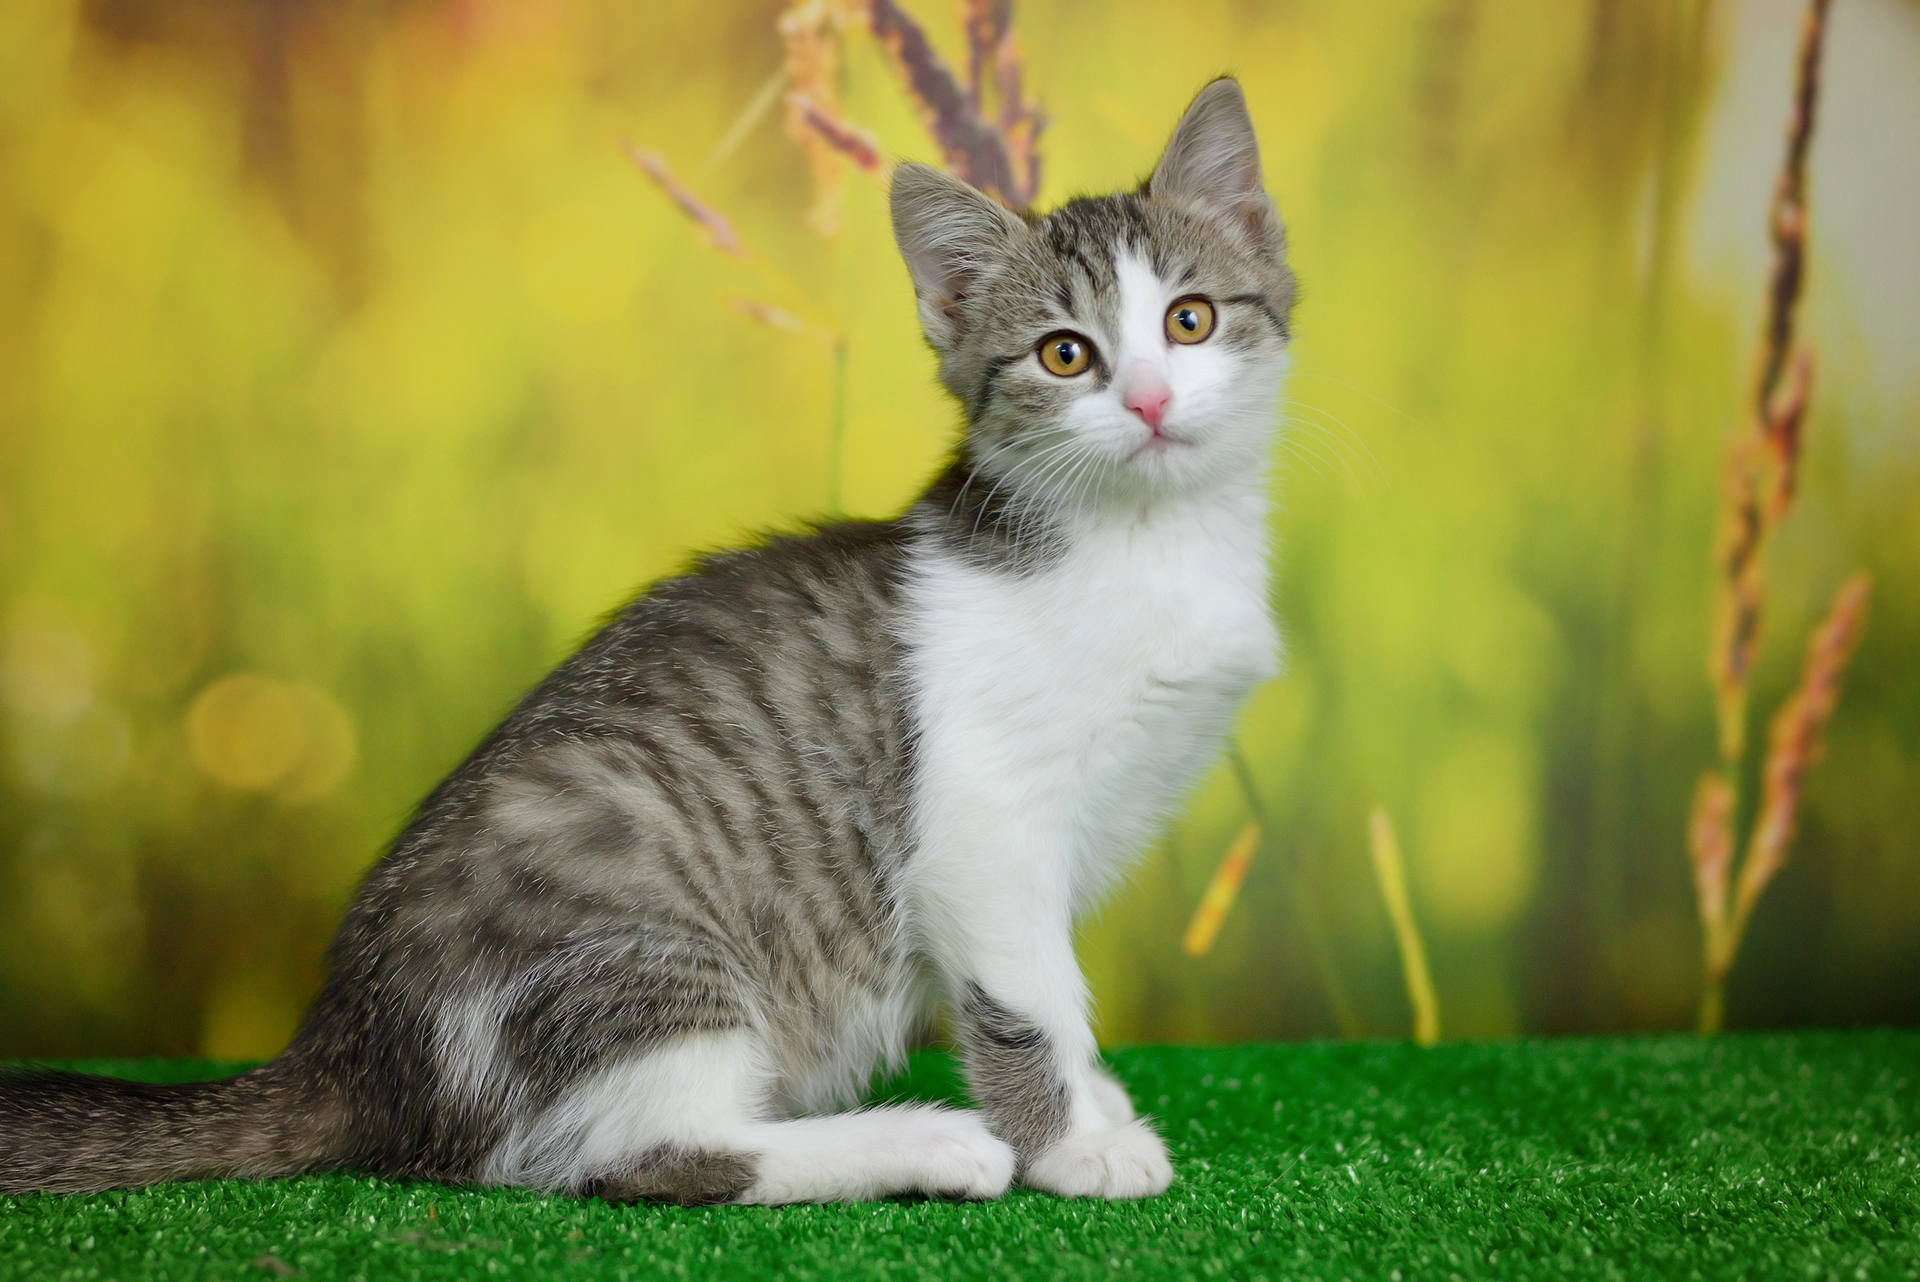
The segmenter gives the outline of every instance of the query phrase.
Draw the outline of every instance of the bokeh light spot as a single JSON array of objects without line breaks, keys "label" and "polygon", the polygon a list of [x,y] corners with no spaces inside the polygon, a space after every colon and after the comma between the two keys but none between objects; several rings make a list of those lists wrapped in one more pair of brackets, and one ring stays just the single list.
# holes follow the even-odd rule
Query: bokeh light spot
[{"label": "bokeh light spot", "polygon": [[127,719],[116,709],[96,704],[63,721],[21,718],[13,725],[13,754],[17,773],[37,790],[54,796],[75,797],[94,794],[123,777],[131,759],[132,735]]},{"label": "bokeh light spot", "polygon": [[326,692],[312,686],[294,685],[291,690],[301,708],[303,739],[302,756],[275,789],[283,801],[294,803],[320,800],[333,794],[350,774],[356,755],[356,738],[353,721],[341,704]]},{"label": "bokeh light spot", "polygon": [[53,722],[71,721],[90,705],[93,697],[93,655],[84,637],[70,627],[44,620],[16,618],[7,631],[4,659],[0,664],[0,685],[10,710],[18,716]]},{"label": "bokeh light spot", "polygon": [[186,718],[187,739],[194,763],[208,778],[237,791],[272,791],[291,802],[316,800],[333,793],[351,770],[356,743],[351,718],[334,698],[312,686],[251,673],[223,676],[204,689],[191,705]]},{"label": "bokeh light spot", "polygon": [[131,759],[132,731],[125,714],[101,700],[96,687],[94,648],[82,633],[48,611],[15,611],[0,649],[0,689],[8,714],[8,739],[16,775],[40,793],[68,798],[92,794],[123,777]]}]

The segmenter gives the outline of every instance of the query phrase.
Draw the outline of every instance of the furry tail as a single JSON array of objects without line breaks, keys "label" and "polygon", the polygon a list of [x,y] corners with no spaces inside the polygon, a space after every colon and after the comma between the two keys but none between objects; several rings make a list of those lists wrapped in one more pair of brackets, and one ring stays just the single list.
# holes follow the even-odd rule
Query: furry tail
[{"label": "furry tail", "polygon": [[300,1066],[278,1062],[225,1080],[161,1086],[69,1072],[33,1072],[0,1076],[0,1192],[86,1192],[194,1178],[279,1176],[339,1164],[342,1112]]}]

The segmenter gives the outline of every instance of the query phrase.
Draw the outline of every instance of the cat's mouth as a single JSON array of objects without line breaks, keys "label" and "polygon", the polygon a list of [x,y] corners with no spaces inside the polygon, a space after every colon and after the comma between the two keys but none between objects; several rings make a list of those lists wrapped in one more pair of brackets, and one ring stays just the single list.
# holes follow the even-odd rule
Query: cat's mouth
[{"label": "cat's mouth", "polygon": [[1163,455],[1171,452],[1176,449],[1191,446],[1194,442],[1161,426],[1151,430],[1148,435],[1128,456],[1130,460]]}]

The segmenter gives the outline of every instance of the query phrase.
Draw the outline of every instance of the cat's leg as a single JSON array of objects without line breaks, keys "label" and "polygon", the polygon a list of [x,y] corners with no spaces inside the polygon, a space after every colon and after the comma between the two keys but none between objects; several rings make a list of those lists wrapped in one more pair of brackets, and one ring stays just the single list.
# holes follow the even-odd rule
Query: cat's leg
[{"label": "cat's leg", "polygon": [[974,1114],[929,1106],[905,1106],[788,1120],[768,1116],[772,1079],[756,1035],[739,1030],[685,1036],[589,1073],[492,1155],[486,1174],[491,1181],[567,1188],[615,1201],[657,1200],[696,1204],[727,1202],[768,1204],[860,1200],[910,1193],[961,1198],[997,1198],[1012,1181],[1014,1155]]},{"label": "cat's leg", "polygon": [[1172,1171],[1164,1144],[1146,1121],[1136,1118],[1124,1090],[1100,1065],[1086,1014],[1089,997],[1071,945],[1071,895],[1065,853],[1009,833],[1004,841],[970,843],[965,856],[944,858],[930,849],[919,865],[912,890],[923,933],[952,992],[956,1031],[969,1082],[994,1132],[1011,1144],[1019,1158],[1021,1181],[1028,1186],[1069,1196],[1128,1198],[1157,1195],[1171,1185]]},{"label": "cat's leg", "polygon": [[969,1082],[995,1133],[1010,1141],[1020,1159],[1020,1180],[1028,1186],[1062,1195],[1125,1199],[1158,1195],[1169,1187],[1173,1173],[1163,1141],[1145,1120],[1136,1118],[1125,1090],[1098,1065],[1083,1013],[1049,1009],[1048,994],[1034,991],[1039,987],[1002,974],[990,990],[977,979],[959,1004],[958,1031]]},{"label": "cat's leg", "polygon": [[1093,1065],[1089,1080],[1089,1086],[1101,1111],[1117,1126],[1135,1120],[1137,1114],[1131,1098],[1125,1088],[1103,1065],[1097,1062]]}]

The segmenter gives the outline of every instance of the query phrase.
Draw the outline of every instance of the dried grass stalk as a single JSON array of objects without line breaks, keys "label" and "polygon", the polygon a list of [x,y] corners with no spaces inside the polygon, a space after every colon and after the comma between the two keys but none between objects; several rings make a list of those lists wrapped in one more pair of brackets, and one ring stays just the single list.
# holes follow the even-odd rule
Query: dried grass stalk
[{"label": "dried grass stalk", "polygon": [[731,296],[726,299],[727,306],[742,315],[773,328],[797,332],[806,332],[812,328],[803,320],[777,308],[757,300],[738,296]]},{"label": "dried grass stalk", "polygon": [[1700,920],[1709,945],[1707,952],[1709,973],[1722,973],[1724,963],[1717,957],[1726,932],[1728,895],[1734,851],[1733,825],[1733,791],[1717,771],[1706,772],[1696,789],[1689,827],[1689,852],[1692,863]]},{"label": "dried grass stalk", "polygon": [[[1015,188],[1012,197],[1018,208],[1031,203],[1037,193],[1039,182],[1038,137],[1044,126],[1044,117],[1024,93],[1024,64],[1012,29],[1012,0],[964,0],[964,20],[968,38],[970,104],[982,120],[992,119],[1005,149]],[[999,110],[989,102],[989,86]]]},{"label": "dried grass stalk", "polygon": [[843,6],[830,0],[804,0],[783,12],[776,23],[784,48],[786,76],[791,88],[785,100],[787,131],[801,151],[813,178],[813,202],[806,219],[810,227],[824,235],[835,235],[841,226],[840,204],[846,170],[845,155],[808,119],[809,111],[830,119],[838,116],[843,39],[847,16]]},{"label": "dried grass stalk", "polygon": [[1773,719],[1758,812],[1735,875],[1737,782],[1745,756],[1751,675],[1764,615],[1763,557],[1769,538],[1791,508],[1797,487],[1814,362],[1795,338],[1795,320],[1804,285],[1807,240],[1806,167],[1819,92],[1819,64],[1830,0],[1809,0],[1800,32],[1793,109],[1782,166],[1768,211],[1772,262],[1746,427],[1729,442],[1714,555],[1718,581],[1708,666],[1715,693],[1720,763],[1698,786],[1688,833],[1702,932],[1704,983],[1699,1022],[1702,1032],[1717,1031],[1723,1020],[1724,984],[1759,898],[1787,859],[1804,782],[1821,751],[1823,733],[1864,621],[1870,583],[1864,572],[1844,583],[1811,639],[1800,685]]},{"label": "dried grass stalk", "polygon": [[1190,957],[1199,958],[1210,950],[1243,881],[1247,868],[1259,842],[1261,827],[1257,821],[1250,821],[1231,844],[1214,874],[1192,918],[1182,942],[1182,950]]},{"label": "dried grass stalk", "polygon": [[1870,575],[1860,571],[1842,585],[1809,641],[1800,684],[1776,714],[1771,727],[1759,811],[1739,875],[1733,906],[1734,947],[1762,892],[1786,860],[1807,775],[1824,751],[1824,729],[1840,696],[1841,683],[1864,626],[1871,587]]},{"label": "dried grass stalk", "polygon": [[1402,963],[1403,977],[1413,1015],[1413,1038],[1420,1046],[1433,1046],[1440,1038],[1440,1013],[1424,947],[1406,887],[1403,861],[1390,815],[1384,807],[1376,806],[1370,815],[1370,844],[1376,880],[1395,932]]},{"label": "dried grass stalk", "polygon": [[789,108],[810,136],[865,173],[878,173],[882,164],[880,144],[871,133],[836,117],[796,92],[788,96]]},{"label": "dried grass stalk", "polygon": [[963,0],[962,9],[968,48],[968,98],[975,111],[979,112],[983,105],[986,73],[993,64],[998,49],[1011,28],[1012,0]]},{"label": "dried grass stalk", "polygon": [[1776,183],[1770,214],[1770,227],[1775,252],[1769,288],[1770,305],[1763,339],[1754,401],[1755,414],[1765,417],[1793,345],[1793,327],[1804,274],[1807,215],[1805,202],[1806,170],[1820,88],[1819,67],[1830,0],[1811,0],[1803,15],[1797,53],[1793,110],[1789,121],[1786,156]]},{"label": "dried grass stalk", "polygon": [[[1033,200],[1038,184],[1038,159],[1034,144],[1044,123],[1037,109],[1020,97],[1021,61],[1012,39],[1010,6],[968,5],[967,17],[970,57],[969,86],[963,86],[930,45],[923,28],[892,0],[867,0],[868,27],[893,64],[910,99],[917,105],[947,164],[957,176],[1016,210],[1024,210]],[[983,72],[991,59],[1001,103],[1000,123],[989,122],[985,114]],[[1018,157],[1009,148],[1009,136],[1018,135]]]},{"label": "dried grass stalk", "polygon": [[1805,172],[1818,96],[1818,70],[1829,0],[1811,0],[1803,21],[1796,67],[1796,87],[1784,161],[1776,181],[1769,214],[1772,263],[1747,427],[1729,443],[1715,558],[1719,581],[1709,668],[1715,689],[1722,767],[1734,770],[1745,752],[1747,707],[1752,665],[1758,646],[1764,612],[1763,553],[1770,533],[1787,512],[1796,489],[1801,425],[1811,385],[1811,360],[1794,342],[1795,319],[1804,281],[1807,220]]},{"label": "dried grass stalk", "polygon": [[780,99],[787,84],[787,72],[784,66],[771,75],[731,124],[718,142],[702,168],[700,178],[708,177],[727,161],[750,134],[769,109]]},{"label": "dried grass stalk", "polygon": [[716,209],[700,199],[673,174],[660,154],[623,140],[622,145],[631,159],[673,202],[687,216],[706,231],[716,248],[737,258],[747,259],[749,254],[730,221]]}]

